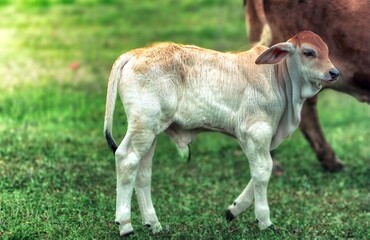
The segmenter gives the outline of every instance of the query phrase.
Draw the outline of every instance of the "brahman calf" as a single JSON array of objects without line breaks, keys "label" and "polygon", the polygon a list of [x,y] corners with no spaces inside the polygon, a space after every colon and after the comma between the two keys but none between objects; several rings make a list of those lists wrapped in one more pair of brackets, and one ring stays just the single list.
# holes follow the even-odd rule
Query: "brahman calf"
[{"label": "brahman calf", "polygon": [[[162,229],[155,212],[151,198],[151,174],[152,160],[158,133],[166,132],[182,152],[187,153],[189,144],[198,133],[205,131],[216,131],[224,133],[237,139],[249,161],[251,172],[251,179],[245,189],[228,209],[226,215],[227,219],[231,220],[251,205],[255,199],[255,215],[260,229],[265,229],[271,225],[267,195],[267,189],[272,167],[270,151],[280,144],[282,140],[294,131],[300,122],[300,110],[305,99],[311,97],[320,91],[323,82],[337,80],[339,73],[329,59],[327,46],[319,36],[309,31],[302,31],[286,42],[279,43],[271,47],[257,46],[246,52],[234,53],[223,53],[193,46],[164,43],[130,51],[120,56],[113,66],[108,85],[104,131],[106,139],[116,158],[117,185],[116,220],[122,236],[133,232],[130,218],[132,193],[135,188],[143,223],[155,233]],[[117,90],[125,107],[128,123],[127,133],[118,147],[112,137],[112,121]]]}]

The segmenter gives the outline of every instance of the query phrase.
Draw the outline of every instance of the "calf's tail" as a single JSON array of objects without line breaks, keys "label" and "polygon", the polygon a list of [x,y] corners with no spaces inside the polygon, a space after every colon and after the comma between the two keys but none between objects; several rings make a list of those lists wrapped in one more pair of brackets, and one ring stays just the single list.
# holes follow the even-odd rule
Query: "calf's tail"
[{"label": "calf's tail", "polygon": [[104,123],[104,135],[108,145],[114,154],[116,151],[118,146],[113,138],[112,133],[113,113],[114,115],[115,104],[117,95],[117,91],[118,83],[122,76],[122,72],[123,68],[128,61],[132,58],[132,55],[124,54],[117,59],[112,68],[109,79],[107,91],[106,104],[105,118]]}]

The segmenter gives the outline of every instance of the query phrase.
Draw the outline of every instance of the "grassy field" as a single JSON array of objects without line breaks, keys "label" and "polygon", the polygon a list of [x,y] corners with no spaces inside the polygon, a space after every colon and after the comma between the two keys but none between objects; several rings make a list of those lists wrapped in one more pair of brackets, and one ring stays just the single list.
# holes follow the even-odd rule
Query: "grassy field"
[{"label": "grassy field", "polygon": [[[190,0],[175,1],[167,0],[156,1],[112,0],[108,1],[88,0],[1,0],[0,8],[0,239],[119,239],[118,228],[114,223],[115,201],[115,169],[114,159],[105,142],[102,131],[107,78],[112,64],[120,53],[158,41],[172,41],[197,45],[224,51],[235,51],[248,49],[242,1]],[[285,169],[285,174],[279,177],[273,176],[269,186],[269,199],[272,218],[277,230],[258,231],[252,207],[230,224],[224,218],[224,210],[244,188],[250,177],[247,161],[236,142],[220,134],[200,135],[192,145],[192,160],[188,163],[178,156],[174,147],[166,136],[160,136],[153,167],[153,201],[164,231],[157,235],[152,235],[142,226],[137,201],[133,198],[132,219],[135,231],[131,239],[369,239],[370,185],[369,107],[339,93],[325,92],[320,95],[319,107],[321,120],[328,139],[347,167],[345,172],[330,174],[323,171],[308,144],[298,131],[280,146],[276,155]],[[116,139],[122,139],[126,122],[122,106],[117,104],[113,132]]]}]

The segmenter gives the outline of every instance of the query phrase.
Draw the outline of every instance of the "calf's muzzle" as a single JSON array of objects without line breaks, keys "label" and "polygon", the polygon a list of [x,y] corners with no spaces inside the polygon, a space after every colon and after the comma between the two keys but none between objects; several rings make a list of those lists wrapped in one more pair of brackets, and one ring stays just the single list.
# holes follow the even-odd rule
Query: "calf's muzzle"
[{"label": "calf's muzzle", "polygon": [[336,68],[334,68],[330,70],[329,73],[330,77],[331,77],[330,81],[334,81],[338,79],[340,73],[339,72]]}]

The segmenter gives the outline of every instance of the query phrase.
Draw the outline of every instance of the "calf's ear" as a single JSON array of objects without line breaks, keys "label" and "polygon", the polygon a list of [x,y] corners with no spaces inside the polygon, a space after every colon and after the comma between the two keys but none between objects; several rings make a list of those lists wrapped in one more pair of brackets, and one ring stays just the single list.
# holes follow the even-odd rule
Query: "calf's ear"
[{"label": "calf's ear", "polygon": [[280,62],[285,59],[288,55],[294,51],[294,46],[292,43],[286,42],[282,42],[284,43],[279,43],[272,46],[264,52],[256,59],[255,63],[258,64],[275,64]]}]

